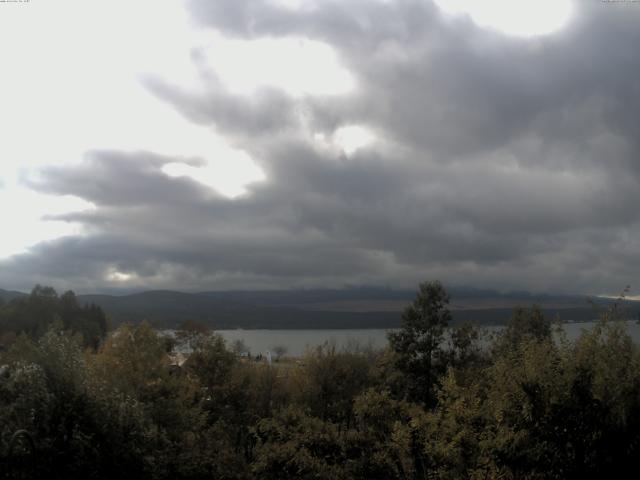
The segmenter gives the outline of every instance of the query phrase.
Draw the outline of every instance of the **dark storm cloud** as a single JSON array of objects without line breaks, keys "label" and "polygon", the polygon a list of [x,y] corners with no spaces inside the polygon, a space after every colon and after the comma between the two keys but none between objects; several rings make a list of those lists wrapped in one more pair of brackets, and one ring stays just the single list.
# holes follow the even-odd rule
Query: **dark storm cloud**
[{"label": "dark storm cloud", "polygon": [[192,122],[203,124],[209,124],[213,121],[220,126],[222,131],[231,134],[240,131],[248,135],[268,135],[291,126],[295,121],[295,105],[292,99],[279,90],[263,88],[254,95],[250,97],[239,95],[234,95],[225,90],[216,78],[208,76],[210,84],[205,96],[198,96],[173,88],[158,78],[146,78],[145,83],[148,88],[159,96],[181,106],[181,110]]},{"label": "dark storm cloud", "polygon": [[[165,163],[183,160],[143,153],[93,152],[81,166],[48,168],[29,184],[47,193],[76,195],[94,203],[97,209],[61,217],[84,225],[88,235],[49,242],[2,263],[3,277],[30,280],[63,278],[99,288],[109,284],[107,272],[135,273],[139,285],[197,289],[370,283],[404,285],[435,277],[454,283],[543,290],[614,291],[635,280],[640,256],[640,143],[640,60],[634,47],[640,43],[640,9],[596,2],[577,2],[575,19],[563,32],[534,39],[513,38],[478,28],[467,18],[446,19],[430,1],[326,1],[299,10],[283,8],[266,1],[192,0],[188,6],[195,22],[230,36],[252,39],[283,36],[304,36],[330,44],[357,81],[358,89],[350,95],[293,97],[276,89],[261,89],[253,97],[230,94],[210,71],[203,73],[208,88],[197,92],[174,87],[168,79],[147,78],[144,85],[195,123],[216,128],[249,154],[263,167],[268,180],[250,186],[248,195],[230,201],[192,180],[166,177],[160,170]],[[337,127],[354,124],[365,125],[377,134],[380,141],[349,156],[314,144],[312,132],[331,134]],[[196,50],[193,61],[202,68],[202,58]]]},{"label": "dark storm cloud", "polygon": [[[114,151],[87,152],[84,161],[78,166],[70,167],[47,167],[42,169],[35,178],[24,178],[25,183],[35,189],[45,193],[61,195],[71,194],[105,207],[121,206],[126,207],[146,206],[159,207],[166,204],[184,203],[191,204],[197,203],[211,195],[210,191],[194,182],[180,179],[171,179],[160,170],[163,165],[177,160],[147,152],[129,153]],[[193,159],[187,163],[196,164],[201,163]]]},{"label": "dark storm cloud", "polygon": [[196,20],[229,34],[251,38],[273,35],[301,35],[325,41],[334,46],[345,63],[361,83],[362,92],[351,99],[322,100],[314,102],[319,124],[335,125],[346,120],[377,124],[402,141],[427,150],[448,162],[453,157],[476,156],[537,132],[552,144],[587,142],[604,131],[631,143],[626,150],[620,144],[618,154],[633,155],[637,146],[638,116],[633,113],[640,102],[637,90],[638,59],[630,46],[640,41],[640,32],[637,28],[640,9],[611,7],[598,2],[576,3],[576,17],[565,32],[533,40],[518,39],[476,28],[467,20],[444,22],[437,9],[428,1],[370,2],[318,2],[316,8],[295,12],[277,7],[266,1],[232,2],[211,2],[191,0]]}]

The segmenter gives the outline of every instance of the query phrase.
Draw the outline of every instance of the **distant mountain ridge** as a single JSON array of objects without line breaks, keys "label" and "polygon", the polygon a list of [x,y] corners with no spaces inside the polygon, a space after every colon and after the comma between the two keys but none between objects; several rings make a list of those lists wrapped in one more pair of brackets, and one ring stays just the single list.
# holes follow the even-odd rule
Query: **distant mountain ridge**
[{"label": "distant mountain ridge", "polygon": [[[80,303],[93,303],[103,308],[115,324],[147,320],[160,327],[175,327],[185,320],[194,320],[218,329],[241,328],[292,329],[317,328],[391,328],[399,326],[402,311],[414,298],[417,292],[410,290],[394,290],[389,288],[353,287],[355,288],[254,291],[222,291],[191,293],[168,290],[155,290],[123,295],[90,294],[77,296]],[[567,321],[587,321],[596,317],[597,313],[584,295],[533,294],[528,292],[501,292],[464,287],[450,287],[452,314],[455,322],[468,321],[480,324],[501,324],[507,321],[515,308],[539,305],[545,314]],[[6,301],[25,295],[23,292],[0,290],[0,298]],[[604,308],[615,300],[595,296],[592,302]],[[640,311],[640,302],[624,302],[635,317]]]},{"label": "distant mountain ridge", "polygon": [[11,291],[0,289],[0,299],[6,302],[7,302],[15,298],[18,298],[22,296],[26,296],[28,294],[21,292],[15,291]]}]

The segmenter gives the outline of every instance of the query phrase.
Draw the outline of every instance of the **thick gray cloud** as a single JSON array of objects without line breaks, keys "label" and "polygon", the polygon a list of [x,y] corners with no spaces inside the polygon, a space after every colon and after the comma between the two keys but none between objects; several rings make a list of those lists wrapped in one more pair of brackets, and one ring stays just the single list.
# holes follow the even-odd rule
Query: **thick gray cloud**
[{"label": "thick gray cloud", "polygon": [[[613,292],[636,282],[640,256],[640,59],[635,50],[640,41],[640,8],[580,1],[571,24],[558,33],[533,39],[514,38],[476,27],[468,18],[447,19],[427,0],[319,2],[312,8],[286,9],[266,1],[193,0],[188,4],[194,22],[232,37],[249,38],[303,36],[330,44],[359,85],[350,95],[293,97],[272,87],[248,96],[229,93],[211,71],[206,74],[207,88],[198,92],[182,89],[161,78],[147,78],[144,85],[194,123],[214,127],[259,162],[268,179],[250,186],[248,195],[230,201],[193,180],[167,177],[161,169],[167,162],[199,160],[167,158],[148,153],[91,152],[81,166],[50,168],[28,182],[33,188],[53,194],[73,194],[95,203],[96,210],[63,217],[84,225],[88,235],[41,244],[29,252],[2,262],[1,282],[16,279],[23,286],[38,281],[68,284],[84,291],[112,286],[108,272],[131,273],[133,285],[190,289],[247,288],[359,284],[410,286],[424,278],[439,278],[447,282],[512,289]],[[380,141],[349,156],[315,146],[307,128],[330,135],[337,127],[363,124],[377,134]],[[202,62],[196,50],[193,62]]]}]

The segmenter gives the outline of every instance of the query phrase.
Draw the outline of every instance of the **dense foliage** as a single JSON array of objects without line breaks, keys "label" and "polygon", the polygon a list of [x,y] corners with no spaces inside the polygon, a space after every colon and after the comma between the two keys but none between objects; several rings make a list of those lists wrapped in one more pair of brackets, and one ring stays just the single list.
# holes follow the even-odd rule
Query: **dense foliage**
[{"label": "dense foliage", "polygon": [[18,297],[6,303],[0,302],[0,348],[4,348],[8,344],[12,343],[16,336],[23,333],[32,338],[38,338],[47,332],[53,323],[57,323],[59,327],[72,334],[80,335],[83,345],[97,348],[101,341],[106,335],[108,326],[106,317],[101,308],[93,304],[80,306],[74,292],[68,291],[59,296],[53,288],[36,285],[28,296]]},{"label": "dense foliage", "polygon": [[604,313],[597,326],[570,343],[537,309],[515,311],[511,324],[494,338],[483,338],[473,326],[449,327],[448,295],[438,282],[422,284],[415,301],[405,311],[402,330],[390,336],[389,348],[381,352],[355,346],[342,350],[326,343],[297,360],[284,358],[270,366],[235,355],[219,335],[192,328],[182,334],[194,349],[184,364],[176,366],[175,344],[158,334],[148,323],[124,325],[107,335],[103,316],[90,307],[79,307],[70,293],[59,297],[50,289],[37,287],[30,297],[0,307],[5,349],[0,354],[0,469],[5,478],[41,478],[260,479],[470,479],[629,478],[640,460],[640,349],[632,342],[615,312]]}]

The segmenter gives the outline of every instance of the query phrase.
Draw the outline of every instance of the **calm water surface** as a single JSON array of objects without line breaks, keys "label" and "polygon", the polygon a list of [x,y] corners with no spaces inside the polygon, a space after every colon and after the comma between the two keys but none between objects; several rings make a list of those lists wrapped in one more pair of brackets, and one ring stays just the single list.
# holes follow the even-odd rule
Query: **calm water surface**
[{"label": "calm water surface", "polygon": [[[329,329],[307,330],[222,330],[218,331],[225,339],[230,347],[235,340],[242,340],[253,355],[271,350],[276,346],[283,346],[287,348],[287,355],[299,356],[308,348],[312,348],[327,342],[341,348],[357,343],[363,346],[370,345],[375,348],[382,348],[386,346],[387,342],[386,334],[393,329]],[[562,325],[569,339],[573,340],[577,338],[583,330],[592,328],[596,322],[575,322]],[[636,343],[640,343],[640,326],[634,321],[628,321],[626,329]],[[482,330],[490,332],[497,332],[502,327],[486,327]]]}]

